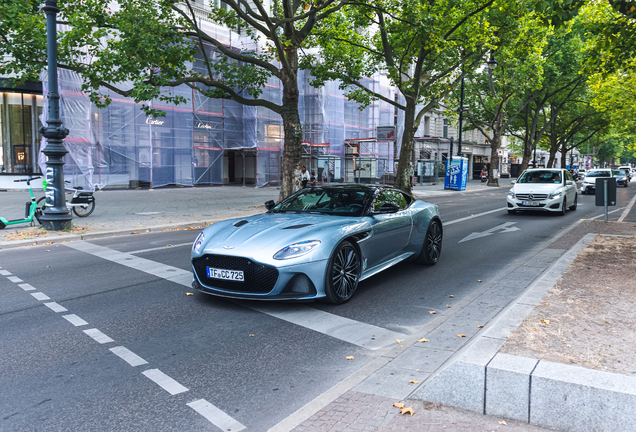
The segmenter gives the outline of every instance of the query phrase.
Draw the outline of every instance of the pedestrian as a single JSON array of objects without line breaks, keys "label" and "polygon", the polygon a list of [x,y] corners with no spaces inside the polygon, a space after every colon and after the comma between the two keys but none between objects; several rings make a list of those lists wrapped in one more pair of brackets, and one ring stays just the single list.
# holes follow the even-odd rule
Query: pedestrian
[{"label": "pedestrian", "polygon": [[574,173],[574,179],[577,180],[579,179],[579,170],[578,165],[577,167],[575,167],[574,171],[575,175]]},{"label": "pedestrian", "polygon": [[307,184],[310,179],[310,175],[309,172],[307,172],[306,166],[302,166],[301,171],[301,176],[300,181],[301,179],[302,188],[306,188]]},{"label": "pedestrian", "polygon": [[312,187],[316,186],[317,182],[315,174],[314,170],[313,172],[312,170],[308,184]]},{"label": "pedestrian", "polygon": [[413,188],[416,184],[415,177],[415,172],[412,164],[410,164],[409,174],[410,176],[411,185]]},{"label": "pedestrian", "polygon": [[482,168],[480,176],[482,182],[486,182],[488,177],[488,173],[487,166],[485,163],[484,166]]}]

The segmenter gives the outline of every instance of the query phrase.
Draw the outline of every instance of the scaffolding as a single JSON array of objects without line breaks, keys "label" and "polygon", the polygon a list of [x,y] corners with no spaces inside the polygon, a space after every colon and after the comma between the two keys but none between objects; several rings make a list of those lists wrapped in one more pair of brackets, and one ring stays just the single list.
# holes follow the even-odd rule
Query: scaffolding
[{"label": "scaffolding", "polygon": [[415,172],[418,183],[429,183],[436,184],[439,182],[439,178],[444,176],[447,156],[451,153],[449,138],[433,137],[414,137],[414,147],[412,160],[416,161]]}]

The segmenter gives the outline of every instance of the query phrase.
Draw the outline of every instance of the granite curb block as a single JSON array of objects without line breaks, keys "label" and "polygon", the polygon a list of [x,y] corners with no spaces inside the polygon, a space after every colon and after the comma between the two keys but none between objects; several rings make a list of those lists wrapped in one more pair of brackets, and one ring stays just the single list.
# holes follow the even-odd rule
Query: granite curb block
[{"label": "granite curb block", "polygon": [[598,234],[589,233],[565,253],[542,275],[527,288],[524,293],[485,328],[483,333],[472,341],[413,393],[412,399],[441,403],[484,414],[504,417],[558,430],[571,431],[593,430],[598,431],[636,431],[636,379],[628,376],[557,363],[499,353],[509,333],[516,329],[564,273],[577,256]]}]

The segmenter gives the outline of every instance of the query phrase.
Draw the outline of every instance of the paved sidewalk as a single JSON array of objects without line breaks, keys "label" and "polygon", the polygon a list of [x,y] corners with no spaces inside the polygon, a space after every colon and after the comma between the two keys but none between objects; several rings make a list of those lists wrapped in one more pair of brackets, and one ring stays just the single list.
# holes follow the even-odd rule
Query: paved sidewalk
[{"label": "paved sidewalk", "polygon": [[[280,190],[276,187],[200,186],[198,187],[168,187],[145,190],[133,190],[129,189],[115,190],[109,189],[95,192],[96,207],[93,213],[85,218],[73,218],[73,232],[46,232],[35,222],[33,229],[27,224],[20,224],[9,227],[0,232],[0,248],[33,243],[28,240],[53,241],[73,235],[76,240],[82,235],[86,238],[94,238],[98,235],[117,235],[157,230],[172,227],[199,226],[221,220],[260,213],[265,211],[264,203],[269,200],[277,201]],[[11,189],[4,191],[0,187],[0,216],[10,220],[23,217],[25,203],[30,199],[27,189],[17,190]],[[461,193],[463,192],[443,190],[443,182],[435,185],[419,185],[414,188],[413,194],[420,198]],[[485,184],[478,181],[470,181],[465,192],[486,190]],[[43,196],[42,188],[33,190],[36,198]],[[511,179],[501,179],[502,187],[509,186]]]}]

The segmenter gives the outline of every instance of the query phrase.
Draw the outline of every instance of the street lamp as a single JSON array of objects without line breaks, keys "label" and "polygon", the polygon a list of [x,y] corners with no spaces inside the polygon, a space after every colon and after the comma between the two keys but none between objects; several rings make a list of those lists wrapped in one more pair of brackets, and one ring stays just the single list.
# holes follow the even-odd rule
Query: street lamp
[{"label": "street lamp", "polygon": [[488,67],[490,71],[494,71],[494,70],[498,64],[498,63],[495,58],[493,52],[491,52],[490,55],[489,59],[487,62]]},{"label": "street lamp", "polygon": [[48,88],[48,112],[47,127],[40,127],[40,133],[47,139],[47,144],[42,151],[47,157],[46,179],[47,183],[46,194],[46,207],[39,221],[46,230],[58,231],[71,228],[71,215],[65,204],[63,165],[63,158],[67,151],[63,145],[63,140],[69,133],[68,129],[62,127],[62,121],[59,115],[59,99],[57,73],[57,61],[56,16],[59,11],[56,0],[46,0],[42,9],[46,12],[47,34]]}]

